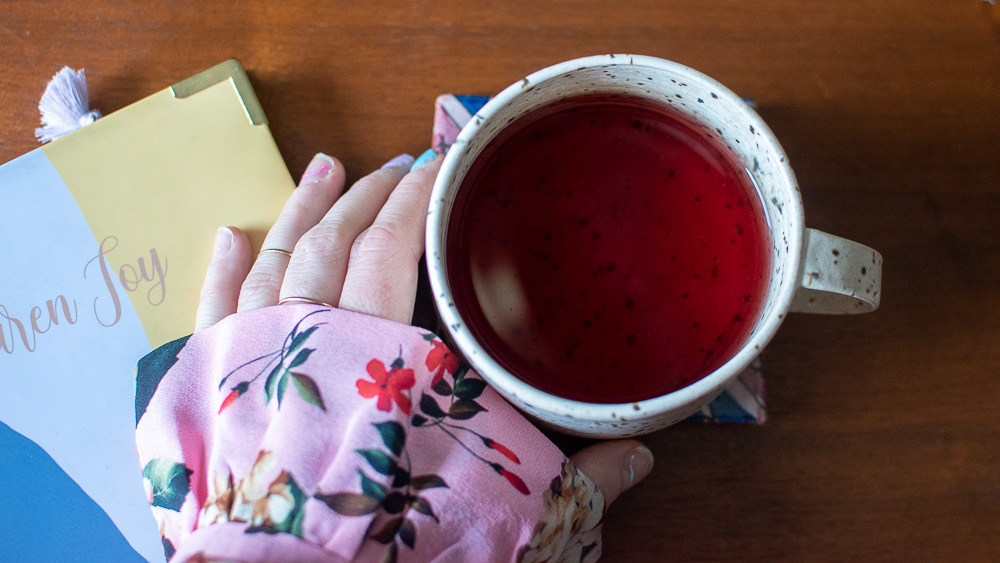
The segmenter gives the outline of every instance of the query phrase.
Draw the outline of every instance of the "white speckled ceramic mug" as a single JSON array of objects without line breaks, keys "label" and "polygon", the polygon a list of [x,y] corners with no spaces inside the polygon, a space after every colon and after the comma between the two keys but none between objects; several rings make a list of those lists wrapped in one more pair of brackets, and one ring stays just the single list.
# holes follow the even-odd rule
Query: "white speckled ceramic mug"
[{"label": "white speckled ceramic mug", "polygon": [[[686,418],[714,398],[765,348],[788,312],[839,314],[869,312],[878,307],[882,257],[869,247],[805,227],[799,189],[784,152],[768,127],[740,97],[706,75],[676,63],[646,56],[608,55],[571,60],[539,71],[505,89],[482,108],[464,128],[443,163],[433,191],[428,218],[426,249],[431,283],[440,317],[454,345],[479,374],[512,403],[545,425],[572,434],[594,437],[621,437],[653,432]],[[466,174],[489,142],[506,128],[533,110],[560,100],[593,93],[635,96],[676,109],[723,140],[754,181],[769,226],[771,243],[771,272],[762,311],[742,348],[717,369],[696,382],[667,394],[630,403],[608,404],[571,400],[542,391],[510,372],[487,353],[456,306],[447,261],[448,232],[456,197]]]}]

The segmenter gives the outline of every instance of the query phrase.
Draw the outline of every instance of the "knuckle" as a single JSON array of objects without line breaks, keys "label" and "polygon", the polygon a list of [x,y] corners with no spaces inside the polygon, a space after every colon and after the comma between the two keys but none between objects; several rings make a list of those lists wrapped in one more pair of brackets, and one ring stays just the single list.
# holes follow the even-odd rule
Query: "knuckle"
[{"label": "knuckle", "polygon": [[432,170],[430,167],[425,167],[407,174],[401,181],[396,190],[404,191],[412,194],[412,197],[422,202],[429,201],[435,178],[436,178],[436,168]]},{"label": "knuckle", "polygon": [[392,222],[376,222],[357,238],[352,245],[352,258],[360,257],[365,260],[393,262],[402,259],[406,259],[415,263],[419,261],[418,251],[413,245],[406,242],[397,234],[399,230]]},{"label": "knuckle", "polygon": [[294,254],[296,258],[305,261],[310,261],[320,257],[334,255],[347,249],[353,241],[353,230],[348,222],[342,218],[330,218],[322,221],[303,235],[295,246]]},{"label": "knuckle", "polygon": [[215,284],[206,283],[201,287],[199,295],[200,306],[213,306],[223,300],[226,295],[226,292]]},{"label": "knuckle", "polygon": [[383,191],[378,188],[390,188],[398,182],[398,179],[394,179],[388,174],[386,170],[376,170],[358,179],[350,190],[357,190],[362,192]]},{"label": "knuckle", "polygon": [[301,225],[307,224],[311,221],[315,221],[314,217],[317,211],[305,200],[301,198],[291,198],[286,203],[283,209],[279,220],[279,224],[284,226]]},{"label": "knuckle", "polygon": [[272,293],[276,293],[280,287],[282,281],[282,277],[279,273],[267,270],[253,269],[247,277],[242,286],[240,294],[240,301],[242,301],[260,296],[266,296]]},{"label": "knuckle", "polygon": [[[407,268],[381,267],[369,263],[355,271],[355,277],[346,284],[339,307],[404,323],[410,322],[412,315],[418,276],[415,265]],[[407,255],[401,251],[398,256],[405,260]]]}]

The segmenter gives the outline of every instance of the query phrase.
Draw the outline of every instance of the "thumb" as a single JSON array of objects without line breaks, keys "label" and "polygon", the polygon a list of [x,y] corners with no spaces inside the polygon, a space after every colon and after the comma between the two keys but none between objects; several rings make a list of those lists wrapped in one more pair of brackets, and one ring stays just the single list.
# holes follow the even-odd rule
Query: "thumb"
[{"label": "thumb", "polygon": [[610,505],[619,495],[639,482],[650,473],[654,462],[652,452],[641,443],[635,440],[619,440],[599,443],[588,447],[574,454],[570,459],[584,475],[591,479],[604,496],[606,505]]}]

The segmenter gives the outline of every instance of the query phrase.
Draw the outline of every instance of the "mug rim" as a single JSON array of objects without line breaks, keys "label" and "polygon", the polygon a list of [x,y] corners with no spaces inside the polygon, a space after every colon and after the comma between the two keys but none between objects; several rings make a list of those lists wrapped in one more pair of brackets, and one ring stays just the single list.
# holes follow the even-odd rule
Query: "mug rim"
[{"label": "mug rim", "polygon": [[[543,68],[512,84],[488,101],[465,125],[443,161],[432,190],[426,225],[426,247],[429,278],[440,319],[457,350],[488,383],[509,399],[530,404],[533,410],[553,413],[560,417],[603,423],[653,418],[660,414],[691,407],[689,414],[705,403],[752,362],[776,333],[790,307],[798,279],[805,228],[801,199],[796,181],[784,151],[771,130],[744,100],[713,78],[679,63],[646,55],[608,54],[578,58]],[[447,230],[455,198],[460,184],[453,179],[463,157],[464,149],[489,122],[491,117],[532,86],[573,71],[596,67],[627,65],[651,67],[683,75],[710,86],[722,101],[735,108],[760,134],[760,138],[770,146],[765,149],[780,158],[781,179],[795,203],[793,212],[785,217],[788,222],[787,258],[779,280],[772,278],[771,284],[779,283],[769,315],[760,318],[754,331],[738,352],[708,375],[678,390],[634,402],[618,403],[595,403],[563,398],[528,384],[495,361],[472,334],[457,308],[447,276]]]}]

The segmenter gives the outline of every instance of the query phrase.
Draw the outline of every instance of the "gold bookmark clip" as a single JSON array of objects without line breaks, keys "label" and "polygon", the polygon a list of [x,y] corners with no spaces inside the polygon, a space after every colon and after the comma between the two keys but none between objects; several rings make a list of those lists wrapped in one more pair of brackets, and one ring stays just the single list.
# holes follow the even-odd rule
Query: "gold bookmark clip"
[{"label": "gold bookmark clip", "polygon": [[252,88],[248,77],[240,62],[235,59],[230,59],[211,68],[179,82],[170,87],[173,94],[176,98],[186,98],[226,80],[231,80],[242,102],[243,106],[250,121],[253,125],[267,125],[268,123],[258,99]]}]

